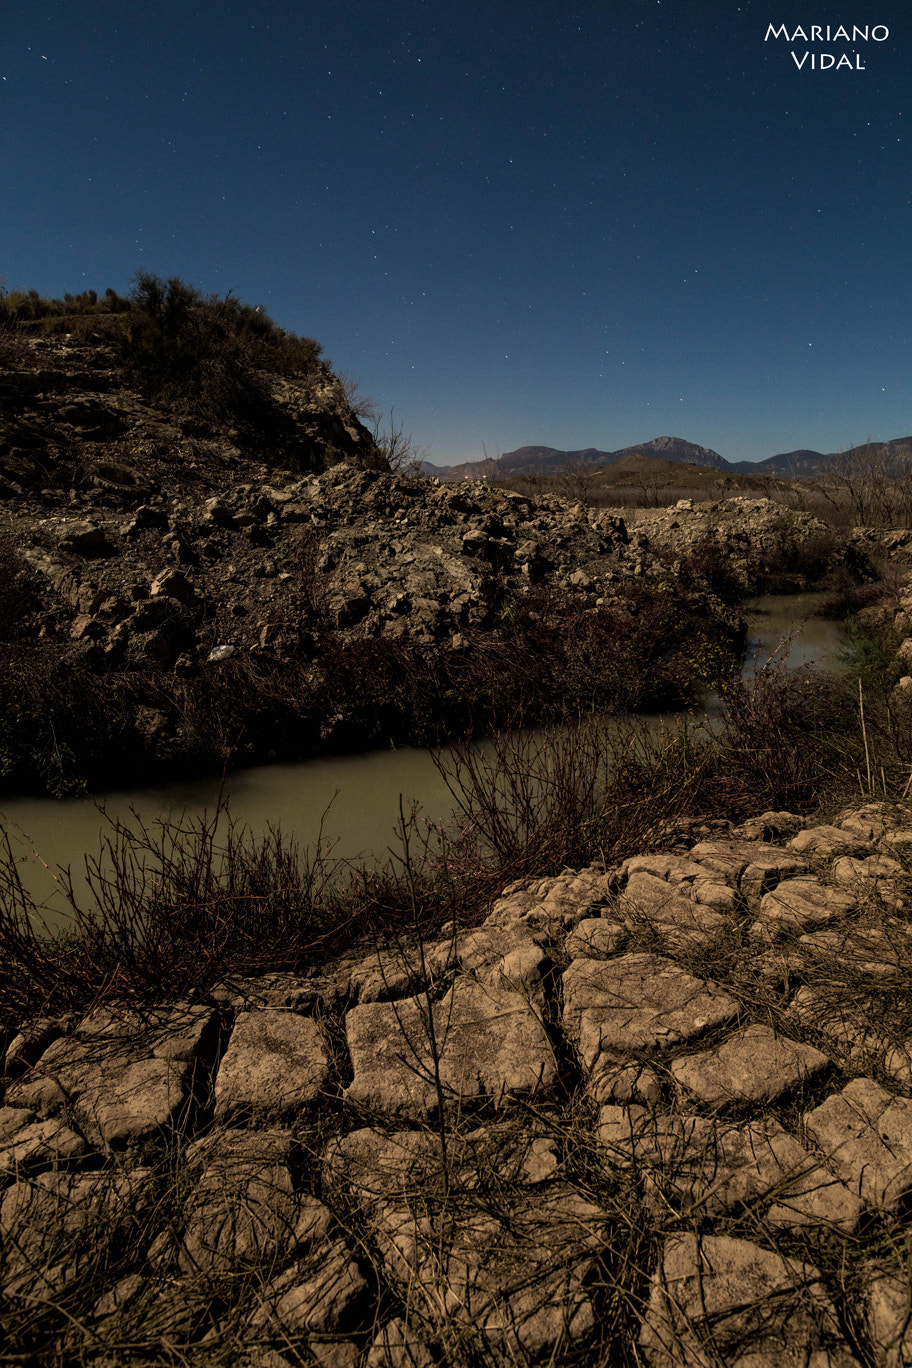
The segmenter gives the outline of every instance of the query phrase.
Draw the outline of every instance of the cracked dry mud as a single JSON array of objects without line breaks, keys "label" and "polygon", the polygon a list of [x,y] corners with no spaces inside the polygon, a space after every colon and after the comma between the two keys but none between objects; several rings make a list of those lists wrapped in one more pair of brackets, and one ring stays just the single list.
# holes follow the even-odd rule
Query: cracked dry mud
[{"label": "cracked dry mud", "polygon": [[392,1365],[579,1363],[900,1368],[912,1363],[912,1003],[912,883],[900,859],[912,830],[909,806],[872,802],[818,828],[773,812],[693,845],[507,887],[484,926],[423,949],[431,980],[423,986],[414,946],[393,945],[352,955],[308,977],[280,974],[222,983],[207,1002],[27,1023],[8,1047],[0,1135],[3,1316],[34,1319],[38,1361],[101,1364],[179,1363],[384,1368]]}]

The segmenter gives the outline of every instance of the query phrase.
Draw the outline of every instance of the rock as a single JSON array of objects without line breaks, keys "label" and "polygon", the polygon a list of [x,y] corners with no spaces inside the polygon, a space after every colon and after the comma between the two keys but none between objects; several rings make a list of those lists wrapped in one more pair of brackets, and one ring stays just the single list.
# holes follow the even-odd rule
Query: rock
[{"label": "rock", "polygon": [[162,1143],[172,1131],[187,1124],[194,1108],[198,1077],[206,1072],[214,1057],[218,1036],[218,1016],[208,1007],[178,1006],[115,1017],[103,1011],[86,1018],[73,1036],[58,1038],[43,1054],[28,1077],[12,1085],[6,1096],[12,1105],[33,1107],[43,1119],[68,1109],[88,1140],[109,1150],[147,1142]]},{"label": "rock", "polygon": [[912,1281],[909,1267],[899,1270],[872,1263],[866,1267],[867,1292],[866,1323],[879,1368],[909,1368],[912,1363],[912,1303],[909,1298]]},{"label": "rock", "polygon": [[186,1221],[177,1242],[177,1266],[186,1274],[206,1273],[215,1275],[236,1272],[240,1266],[270,1263],[294,1253],[300,1256],[325,1245],[332,1223],[331,1213],[318,1199],[296,1191],[289,1165],[293,1158],[294,1145],[290,1133],[272,1130],[251,1131],[222,1129],[188,1147],[186,1157],[187,1175],[193,1184],[190,1199],[184,1210]]},{"label": "rock", "polygon": [[744,896],[757,897],[774,888],[783,880],[807,872],[807,866],[802,860],[789,856],[782,848],[765,842],[732,840],[728,841],[706,840],[695,844],[690,853],[690,860],[699,864],[704,872],[710,870],[720,874],[728,885],[739,888]]},{"label": "rock", "polygon": [[243,1011],[238,1014],[229,1044],[218,1069],[214,1093],[216,1119],[220,1122],[250,1114],[277,1117],[286,1115],[316,1102],[328,1080],[330,1071],[328,1050],[323,1033],[316,1021],[291,1011],[268,1009],[257,1011]]},{"label": "rock", "polygon": [[622,924],[601,918],[586,918],[577,925],[567,938],[565,944],[565,951],[572,958],[582,958],[599,959],[607,958],[618,952],[627,936],[626,928]]},{"label": "rock", "polygon": [[104,531],[91,521],[83,521],[70,524],[65,530],[58,543],[60,550],[85,557],[107,557],[116,553],[116,548]]},{"label": "rock", "polygon": [[694,1095],[702,1102],[714,1106],[747,1101],[767,1104],[805,1084],[815,1081],[832,1066],[828,1057],[812,1047],[781,1036],[765,1025],[755,1024],[746,1027],[717,1047],[691,1055],[682,1056],[672,1061],[670,1068],[678,1088]]},{"label": "rock", "polygon": [[5,1256],[6,1294],[31,1295],[43,1299],[48,1290],[60,1290],[73,1281],[94,1247],[111,1239],[114,1231],[138,1244],[155,1190],[149,1169],[127,1169],[78,1174],[63,1172],[46,1172],[15,1182],[4,1191],[0,1203],[0,1228]]},{"label": "rock", "polygon": [[160,596],[185,601],[194,598],[194,590],[192,585],[182,572],[174,570],[165,570],[152,583],[150,587],[150,594],[153,599]]},{"label": "rock", "polygon": [[436,1361],[426,1342],[415,1334],[404,1318],[397,1318],[378,1331],[367,1353],[365,1368],[435,1368]]},{"label": "rock", "polygon": [[884,880],[904,876],[905,871],[902,865],[896,860],[884,855],[873,855],[862,859],[847,856],[843,856],[836,860],[833,867],[833,875],[841,883],[852,884],[866,880]]},{"label": "rock", "polygon": [[297,1262],[269,1282],[259,1294],[260,1308],[250,1317],[249,1328],[253,1331],[268,1329],[285,1337],[304,1334],[331,1335],[359,1328],[369,1288],[357,1261],[342,1241],[338,1240],[323,1243],[318,1253],[309,1259]]},{"label": "rock", "polygon": [[739,1208],[769,1206],[766,1219],[771,1225],[792,1228],[814,1226],[854,1233],[862,1211],[858,1199],[771,1117],[739,1126],[704,1117],[661,1114],[645,1107],[606,1105],[600,1110],[598,1136],[612,1164],[644,1174],[646,1202],[658,1214],[672,1210],[700,1220]]},{"label": "rock", "polygon": [[648,927],[676,948],[686,945],[710,945],[729,926],[726,917],[675,892],[670,884],[652,874],[644,871],[632,873],[623,892],[618,899],[618,912],[631,925]]},{"label": "rock", "polygon": [[344,1022],[355,1076],[344,1094],[349,1103],[391,1115],[430,1116],[438,1108],[431,1026],[438,1053],[439,1081],[447,1107],[487,1099],[499,1108],[516,1096],[547,1096],[557,1077],[555,1057],[540,1017],[524,997],[504,986],[486,985],[460,975],[443,999],[434,1004],[431,1017],[424,997],[412,997],[396,1003],[374,1003],[351,1009]]},{"label": "rock", "polygon": [[422,953],[417,946],[403,946],[388,950],[379,949],[359,959],[351,969],[349,980],[351,996],[361,1003],[384,1001],[407,996],[426,986],[422,981],[421,965],[422,957],[429,984],[439,980],[455,968],[457,952],[455,943],[450,940],[425,945]]},{"label": "rock", "polygon": [[841,1092],[827,1098],[822,1104],[804,1115],[807,1132],[821,1150],[828,1165],[869,1205],[891,1212],[897,1211],[912,1188],[912,1100],[894,1097],[870,1078],[852,1079]]},{"label": "rock", "polygon": [[738,1002],[712,983],[694,977],[666,958],[645,954],[629,954],[610,961],[575,960],[563,974],[565,1031],[578,1042],[583,1067],[596,1073],[609,1061],[623,1061],[639,1051],[661,1052],[735,1020],[741,1011]]},{"label": "rock", "polygon": [[800,853],[804,852],[824,855],[859,854],[870,854],[875,853],[867,840],[862,839],[855,833],[831,825],[823,824],[800,831],[788,841],[789,848]]},{"label": "rock", "polygon": [[819,931],[800,937],[799,944],[813,954],[815,970],[826,968],[831,975],[845,975],[852,972],[859,973],[882,979],[893,979],[903,975],[912,947],[906,928],[900,926],[863,928],[850,926],[834,930]]},{"label": "rock", "polygon": [[[844,1065],[857,1071],[883,1066],[893,1043],[884,1030],[882,1010],[876,1010],[877,1004],[871,995],[858,992],[857,978],[850,991],[846,982],[846,994],[803,986],[796,992],[787,1015],[800,1026],[822,1033],[827,1039],[827,1049]],[[832,966],[831,975],[846,980],[846,961],[841,961],[839,966]],[[848,970],[850,981],[855,975],[854,967]]]},{"label": "rock", "polygon": [[807,930],[825,926],[842,918],[856,906],[857,900],[852,893],[825,885],[812,878],[791,878],[785,880],[762,898],[759,911],[761,922],[785,928]]},{"label": "rock", "polygon": [[71,1015],[64,1017],[38,1017],[29,1022],[24,1030],[19,1032],[8,1045],[5,1055],[4,1066],[5,1073],[11,1077],[19,1076],[27,1068],[35,1064],[48,1047],[61,1036],[72,1030],[76,1023],[76,1017]]},{"label": "rock", "polygon": [[236,653],[236,647],[229,643],[214,646],[207,657],[207,663],[218,663],[231,657]]},{"label": "rock", "polygon": [[204,522],[230,528],[235,525],[234,513],[230,506],[217,496],[205,500],[202,517]]},{"label": "rock", "polygon": [[603,1211],[560,1181],[514,1195],[507,1206],[486,1210],[470,1200],[438,1210],[387,1204],[372,1218],[372,1230],[388,1276],[408,1288],[412,1319],[425,1326],[427,1339],[456,1332],[460,1339],[474,1341],[499,1363],[547,1361],[584,1344],[596,1327],[596,1312],[591,1285],[602,1240]]},{"label": "rock", "polygon": [[0,1171],[15,1175],[28,1173],[39,1168],[64,1166],[83,1157],[89,1149],[84,1139],[56,1117],[37,1121],[32,1111],[27,1108],[2,1107],[0,1111]]},{"label": "rock", "polygon": [[838,1318],[817,1268],[743,1240],[728,1237],[683,1234],[668,1236],[655,1274],[639,1342],[650,1368],[673,1368],[682,1364],[695,1365],[725,1364],[725,1368],[826,1368],[860,1368],[840,1333]]}]

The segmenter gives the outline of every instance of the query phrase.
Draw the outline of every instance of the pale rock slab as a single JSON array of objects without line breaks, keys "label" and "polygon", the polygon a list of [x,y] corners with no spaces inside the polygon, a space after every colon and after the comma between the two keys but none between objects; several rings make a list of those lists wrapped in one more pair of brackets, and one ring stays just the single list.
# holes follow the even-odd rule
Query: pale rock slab
[{"label": "pale rock slab", "polygon": [[554,878],[525,880],[519,885],[508,886],[483,925],[487,928],[503,928],[520,924],[546,938],[552,938],[561,932],[569,930],[585,917],[600,915],[601,909],[608,903],[614,880],[611,874],[595,865],[579,871],[570,870]]},{"label": "pale rock slab", "polygon": [[393,1201],[414,1200],[418,1195],[440,1197],[455,1180],[463,1191],[536,1186],[556,1178],[561,1165],[557,1142],[552,1135],[537,1134],[522,1123],[509,1122],[480,1127],[466,1135],[452,1130],[447,1134],[445,1153],[439,1135],[430,1130],[386,1132],[366,1126],[336,1140],[324,1156],[324,1180],[328,1189],[352,1194],[365,1212]]},{"label": "pale rock slab", "polygon": [[905,876],[906,871],[899,861],[882,854],[859,858],[848,856],[843,856],[836,860],[833,866],[833,875],[840,883],[853,884],[859,881],[875,880],[882,881]]},{"label": "pale rock slab", "polygon": [[880,928],[848,927],[815,932],[801,937],[799,943],[815,957],[830,975],[863,974],[882,979],[893,979],[904,973],[912,952],[912,941],[905,929],[889,932]]},{"label": "pale rock slab", "polygon": [[9,1100],[35,1107],[40,1115],[50,1118],[67,1109],[89,1141],[108,1150],[151,1139],[183,1126],[191,1110],[194,1072],[190,1063],[151,1058],[130,1061],[120,1058],[99,1061],[80,1058],[77,1050],[68,1049],[69,1041],[61,1041],[59,1051],[53,1045],[36,1067],[35,1076],[8,1092]]},{"label": "pale rock slab", "polygon": [[349,995],[351,967],[342,956],[338,967],[325,974],[303,977],[297,974],[278,972],[259,975],[254,978],[232,977],[222,981],[212,988],[211,995],[215,1001],[237,1011],[269,1008],[290,1010],[305,1015],[313,1015],[335,1010],[344,1005]]},{"label": "pale rock slab", "polygon": [[509,1202],[493,1204],[464,1199],[437,1210],[418,1194],[409,1205],[387,1204],[372,1214],[372,1227],[379,1254],[400,1286],[408,1287],[412,1320],[423,1322],[429,1340],[445,1328],[468,1341],[480,1336],[496,1364],[555,1361],[592,1335],[596,1322],[590,1283],[603,1237],[604,1212],[564,1183],[555,1182],[520,1191]]},{"label": "pale rock slab", "polygon": [[13,1038],[6,1050],[4,1061],[4,1072],[10,1077],[17,1076],[30,1066],[35,1064],[48,1047],[58,1038],[71,1032],[76,1023],[76,1018],[72,1016],[48,1018],[40,1017],[33,1020]]},{"label": "pale rock slab", "polygon": [[29,1287],[61,1289],[77,1274],[81,1263],[101,1241],[109,1237],[112,1226],[121,1225],[139,1241],[154,1194],[151,1170],[140,1168],[129,1170],[109,1170],[80,1174],[61,1171],[40,1173],[6,1187],[0,1202],[0,1238],[4,1251],[6,1275],[15,1280],[20,1293],[27,1296]]},{"label": "pale rock slab", "polygon": [[637,872],[631,875],[617,905],[619,913],[633,925],[645,923],[667,939],[684,943],[704,944],[712,941],[726,929],[729,919],[675,891],[674,886],[648,872]]},{"label": "pale rock slab", "polygon": [[705,840],[693,846],[689,858],[701,866],[705,877],[708,870],[721,876],[722,881],[739,890],[744,897],[759,897],[785,879],[807,871],[807,865],[778,846],[760,841],[736,840],[725,841]]},{"label": "pale rock slab", "polygon": [[776,838],[781,839],[794,834],[805,826],[805,819],[798,815],[783,811],[779,812],[771,810],[752,818],[748,819],[733,830],[732,835],[743,839],[769,842]]},{"label": "pale rock slab", "polygon": [[320,1026],[315,1020],[287,1010],[267,1009],[239,1013],[230,1041],[217,1072],[214,1092],[216,1120],[223,1123],[234,1116],[250,1113],[272,1116],[281,1116],[315,1103],[327,1083],[330,1071],[328,1048]]},{"label": "pale rock slab", "polygon": [[899,1086],[908,1089],[912,1089],[912,1036],[900,1044],[887,1048],[884,1055],[882,1066],[886,1075]]},{"label": "pale rock slab", "polygon": [[694,901],[719,913],[733,915],[741,910],[742,899],[738,891],[726,883],[712,879],[701,878],[695,880],[691,886],[691,896]]},{"label": "pale rock slab", "polygon": [[535,960],[543,963],[546,957],[543,932],[531,928],[523,921],[499,926],[490,926],[490,918],[479,929],[461,934],[458,939],[458,962],[462,972],[486,983],[499,983],[504,958],[517,955],[525,956],[528,962]]},{"label": "pale rock slab", "polygon": [[867,1281],[866,1312],[867,1327],[877,1358],[878,1368],[912,1368],[912,1270],[908,1266],[904,1269],[887,1268],[873,1264],[866,1268]]},{"label": "pale rock slab", "polygon": [[415,1334],[404,1318],[397,1318],[378,1331],[367,1353],[365,1368],[435,1368],[436,1361],[426,1342]]},{"label": "pale rock slab", "polygon": [[613,1064],[609,1057],[603,1057],[587,1081],[587,1092],[596,1104],[624,1106],[634,1104],[652,1109],[659,1105],[662,1097],[662,1081],[656,1071],[647,1064]]},{"label": "pale rock slab", "polygon": [[[899,855],[907,856],[912,848],[912,828],[906,827],[893,831],[885,832],[878,842],[878,846],[881,851],[888,854],[895,853]],[[910,679],[910,688],[912,688],[912,679]]]},{"label": "pale rock slab", "polygon": [[622,1062],[639,1052],[660,1052],[701,1036],[704,1032],[734,1022],[740,1013],[740,1004],[716,985],[688,974],[668,958],[646,954],[628,954],[609,961],[575,960],[563,974],[564,1002],[563,1022],[567,1034],[577,1042],[584,1067],[591,1072],[611,1062]]},{"label": "pale rock slab", "polygon": [[294,1253],[299,1256],[327,1240],[332,1223],[331,1213],[318,1199],[296,1191],[289,1166],[295,1146],[290,1133],[279,1131],[220,1130],[188,1147],[185,1167],[194,1187],[186,1208],[186,1222],[176,1244],[177,1263],[182,1273],[229,1274],[242,1264],[255,1265]]},{"label": "pale rock slab", "polygon": [[841,1092],[830,1097],[820,1106],[806,1114],[804,1119],[807,1132],[823,1153],[826,1163],[869,1205],[896,1212],[912,1188],[912,1100],[894,1097],[870,1078],[859,1078],[851,1081]]},{"label": "pale rock slab", "polygon": [[324,1243],[317,1254],[296,1262],[266,1285],[259,1295],[260,1305],[247,1322],[252,1330],[268,1329],[283,1335],[334,1335],[357,1329],[361,1323],[369,1295],[369,1288],[358,1262],[341,1239]]},{"label": "pale rock slab", "polygon": [[355,1007],[346,1014],[346,1033],[355,1077],[344,1093],[347,1101],[382,1113],[427,1117],[435,1112],[438,1104],[430,1024],[438,1052],[439,1077],[446,1105],[486,1099],[501,1107],[516,1095],[547,1095],[557,1079],[557,1065],[543,1022],[529,998],[504,986],[460,976],[446,995],[433,1005],[431,1018],[425,998],[410,998],[397,1003],[379,1003]]},{"label": "pale rock slab", "polygon": [[874,854],[874,848],[870,841],[855,831],[826,824],[807,828],[789,839],[787,846],[793,852],[823,855],[863,854]]},{"label": "pale rock slab", "polygon": [[832,1066],[826,1055],[810,1046],[776,1034],[769,1026],[754,1024],[746,1027],[720,1045],[699,1053],[680,1057],[671,1063],[671,1072],[679,1088],[693,1094],[703,1102],[715,1106],[748,1101],[767,1104],[800,1086],[814,1080]]},{"label": "pale rock slab", "polygon": [[854,992],[851,996],[804,986],[797,991],[787,1013],[796,1022],[821,1032],[828,1038],[827,1047],[835,1058],[856,1070],[868,1069],[877,1065],[885,1068],[888,1057],[899,1065],[899,1056],[894,1051],[891,1041],[877,1023],[883,1016],[872,996]]},{"label": "pale rock slab", "polygon": [[620,876],[625,879],[637,873],[648,873],[673,885],[690,884],[695,880],[707,877],[705,867],[688,858],[668,853],[660,853],[652,855],[636,855],[625,860],[620,867]]},{"label": "pale rock slab", "polygon": [[747,1241],[724,1236],[679,1234],[668,1237],[655,1274],[640,1336],[640,1346],[650,1368],[719,1368],[828,1368],[861,1368],[840,1335],[837,1316],[817,1269]]},{"label": "pale rock slab", "polygon": [[909,812],[900,805],[877,801],[855,808],[847,809],[839,820],[839,828],[860,835],[864,840],[875,839],[900,826],[909,826]]},{"label": "pale rock slab", "polygon": [[627,936],[626,928],[622,924],[602,918],[584,918],[567,937],[565,943],[565,950],[570,959],[579,958],[602,959],[615,954],[621,949]]},{"label": "pale rock slab", "polygon": [[83,1137],[73,1131],[58,1116],[36,1121],[34,1112],[26,1108],[0,1107],[0,1172],[19,1174],[42,1168],[68,1164],[84,1156],[88,1148]]},{"label": "pale rock slab", "polygon": [[363,959],[352,968],[350,976],[350,996],[360,1003],[386,1001],[410,995],[423,988],[438,981],[454,969],[457,961],[457,948],[452,940],[427,944],[422,951],[416,946],[405,946],[394,948],[380,948]]},{"label": "pale rock slab", "polygon": [[799,929],[805,931],[828,925],[843,918],[857,906],[857,898],[851,893],[824,885],[815,879],[787,879],[762,897],[759,910],[762,921],[788,929]]},{"label": "pale rock slab", "polygon": [[815,1225],[850,1233],[857,1229],[862,1208],[858,1199],[799,1144],[777,1121],[770,1117],[745,1125],[732,1125],[699,1116],[662,1115],[640,1107],[602,1107],[597,1136],[615,1166],[644,1171],[646,1203],[660,1213],[672,1208],[683,1215],[715,1217],[735,1208],[773,1203],[766,1219],[773,1224],[792,1228]]},{"label": "pale rock slab", "polygon": [[193,1110],[200,1074],[207,1074],[216,1053],[219,1030],[219,1014],[209,1007],[179,1005],[139,1013],[100,1011],[85,1019],[71,1036],[57,1038],[41,1056],[29,1076],[16,1082],[7,1092],[7,1103],[33,1108],[44,1119],[66,1109],[88,1140],[105,1149],[116,1149],[160,1138],[184,1126]]}]

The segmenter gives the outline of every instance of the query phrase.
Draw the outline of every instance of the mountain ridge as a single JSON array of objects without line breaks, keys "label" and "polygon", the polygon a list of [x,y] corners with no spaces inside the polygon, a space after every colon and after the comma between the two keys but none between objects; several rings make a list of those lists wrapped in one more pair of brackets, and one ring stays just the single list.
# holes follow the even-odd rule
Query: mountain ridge
[{"label": "mountain ridge", "polygon": [[443,466],[422,462],[423,473],[447,482],[464,479],[493,478],[503,479],[520,476],[565,474],[587,468],[594,472],[615,464],[629,456],[637,455],[710,468],[734,474],[773,475],[792,478],[811,478],[842,462],[852,462],[873,452],[889,461],[897,461],[912,456],[912,435],[875,443],[863,443],[842,452],[824,453],[807,448],[775,455],[756,462],[747,461],[731,462],[713,450],[679,437],[661,436],[648,441],[611,451],[594,448],[564,450],[542,445],[526,445],[494,458]]}]

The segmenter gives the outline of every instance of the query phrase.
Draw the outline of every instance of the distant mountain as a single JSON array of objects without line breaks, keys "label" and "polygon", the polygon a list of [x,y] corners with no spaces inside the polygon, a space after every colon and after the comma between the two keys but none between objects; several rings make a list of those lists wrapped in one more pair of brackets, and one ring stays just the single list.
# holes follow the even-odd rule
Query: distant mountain
[{"label": "distant mountain", "polygon": [[818,474],[825,465],[833,459],[829,456],[809,449],[800,449],[795,451],[778,455],[756,462],[741,461],[731,464],[730,469],[737,473],[764,475],[789,475],[797,478],[808,477]]},{"label": "distant mountain", "polygon": [[683,463],[722,470],[732,469],[729,463],[715,451],[677,437],[661,436],[647,443],[622,449],[610,454],[610,459],[601,464],[613,464],[629,455],[641,454],[658,458],[676,463]]},{"label": "distant mountain", "polygon": [[890,467],[908,469],[912,458],[912,437],[899,438],[881,443],[864,444],[840,453],[824,454],[807,448],[776,455],[757,462],[742,461],[731,463],[714,451],[677,437],[662,436],[645,443],[613,451],[590,448],[570,451],[535,445],[524,446],[499,457],[451,466],[438,466],[425,462],[421,467],[427,475],[446,481],[485,478],[508,478],[533,475],[561,475],[585,468],[594,472],[616,464],[628,457],[639,456],[738,474],[792,478],[810,478],[851,463],[873,459],[886,461]]},{"label": "distant mountain", "polygon": [[567,451],[544,446],[524,446],[494,459],[451,466],[437,466],[423,462],[424,473],[446,481],[483,478],[508,478],[526,475],[552,475],[565,474],[583,467],[595,471],[614,464],[628,455],[640,454],[679,463],[685,463],[722,470],[730,469],[729,465],[718,453],[680,438],[661,436],[643,444],[612,451],[590,448]]},{"label": "distant mountain", "polygon": [[867,463],[884,463],[891,474],[899,473],[900,469],[908,470],[912,455],[912,437],[904,437],[881,442],[864,443],[841,452],[825,454],[805,449],[777,455],[756,463],[740,462],[731,467],[735,472],[762,475],[774,475],[790,478],[810,478],[853,465],[861,466]]}]

